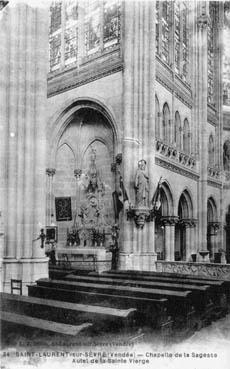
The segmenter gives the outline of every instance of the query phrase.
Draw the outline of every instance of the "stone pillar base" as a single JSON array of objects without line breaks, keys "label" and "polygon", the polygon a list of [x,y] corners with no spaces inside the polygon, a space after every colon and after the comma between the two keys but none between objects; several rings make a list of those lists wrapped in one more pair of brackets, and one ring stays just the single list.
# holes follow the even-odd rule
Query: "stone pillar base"
[{"label": "stone pillar base", "polygon": [[142,254],[138,255],[139,261],[139,270],[144,271],[156,271],[156,268],[157,254],[153,253],[140,253]]},{"label": "stone pillar base", "polygon": [[122,251],[119,255],[119,269],[122,270],[133,270],[133,253],[122,253]]},{"label": "stone pillar base", "polygon": [[22,292],[24,295],[28,295],[27,285],[33,283],[37,280],[41,278],[48,278],[48,263],[49,259],[45,257],[38,259],[3,259],[3,266],[2,264],[3,272],[3,291],[10,293],[11,286],[10,285],[11,279],[17,279],[22,280]]}]

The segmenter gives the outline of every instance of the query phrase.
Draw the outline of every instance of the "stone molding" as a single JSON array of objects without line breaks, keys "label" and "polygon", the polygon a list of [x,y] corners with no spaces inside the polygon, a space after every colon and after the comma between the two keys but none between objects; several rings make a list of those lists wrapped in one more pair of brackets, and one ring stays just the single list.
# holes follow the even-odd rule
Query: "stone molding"
[{"label": "stone molding", "polygon": [[[53,76],[48,79],[48,97],[50,97],[68,90],[72,89],[99,79],[118,72],[123,69],[123,64],[121,58],[117,57],[115,61],[109,61],[99,64],[95,67],[94,60],[92,60],[92,67],[89,65],[83,69],[78,70],[77,68],[70,70],[65,70],[57,75]],[[103,56],[100,57],[103,58]]]},{"label": "stone molding", "polygon": [[156,142],[156,150],[159,154],[163,155],[168,158],[174,160],[187,167],[193,169],[196,165],[196,161],[194,157],[178,150],[176,149],[178,148],[173,147],[161,140],[157,139]]},{"label": "stone molding", "polygon": [[155,159],[155,164],[167,169],[171,171],[187,177],[192,179],[198,182],[199,176],[197,173],[190,171],[192,170],[187,170],[183,168],[179,164],[175,163],[172,163],[164,159],[160,158],[156,156]]},{"label": "stone molding", "polygon": [[191,109],[193,105],[192,93],[191,90],[184,81],[181,80],[179,76],[175,76],[175,80],[173,77],[173,73],[170,67],[166,65],[162,62],[160,58],[156,58],[157,62],[156,67],[156,80],[171,92],[175,92],[176,97],[180,100],[187,106]]},{"label": "stone molding", "polygon": [[220,177],[220,168],[218,167],[213,168],[213,167],[208,166],[208,176],[214,179],[219,179]]},{"label": "stone molding", "polygon": [[207,183],[208,185],[213,187],[221,189],[220,188],[222,187],[222,183],[221,182],[214,179],[208,179]]},{"label": "stone molding", "polygon": [[216,279],[225,280],[230,280],[230,264],[217,264],[205,263],[201,263],[193,262],[195,263],[188,262],[162,261],[156,261],[156,270],[160,272],[175,273],[185,274],[204,277],[208,277]]}]

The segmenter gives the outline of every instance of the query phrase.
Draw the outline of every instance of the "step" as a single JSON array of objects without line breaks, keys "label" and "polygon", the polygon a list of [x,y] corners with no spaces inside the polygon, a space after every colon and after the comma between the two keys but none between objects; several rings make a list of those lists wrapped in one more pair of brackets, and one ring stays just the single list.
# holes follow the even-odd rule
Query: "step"
[{"label": "step", "polygon": [[67,335],[75,336],[85,329],[92,327],[92,323],[84,323],[80,325],[76,326],[67,324],[59,323],[47,320],[31,317],[24,315],[13,313],[11,312],[1,311],[1,315],[0,317],[3,322],[11,323],[38,329],[50,331]]}]

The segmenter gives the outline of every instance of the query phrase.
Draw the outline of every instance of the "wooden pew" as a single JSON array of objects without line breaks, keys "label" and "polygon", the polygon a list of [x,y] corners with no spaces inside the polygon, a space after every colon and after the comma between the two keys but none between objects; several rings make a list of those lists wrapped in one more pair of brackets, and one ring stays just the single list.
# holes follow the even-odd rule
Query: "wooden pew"
[{"label": "wooden pew", "polygon": [[46,319],[48,317],[52,317],[52,320],[62,323],[77,324],[86,322],[90,322],[95,324],[100,322],[100,324],[103,322],[107,324],[128,326],[135,318],[136,309],[132,308],[120,309],[109,307],[96,306],[70,303],[56,300],[52,300],[27,296],[21,296],[3,293],[1,293],[2,310],[29,315],[38,318]]},{"label": "wooden pew", "polygon": [[35,329],[51,331],[57,333],[67,335],[75,336],[84,330],[91,327],[93,325],[90,323],[84,323],[80,325],[75,325],[65,324],[47,320],[37,318],[11,312],[1,311],[1,313],[0,318],[2,322],[5,322],[18,325],[25,326]]},{"label": "wooden pew", "polygon": [[161,328],[161,325],[168,321],[167,299],[163,298],[148,298],[111,294],[104,293],[104,291],[99,292],[83,291],[76,291],[60,288],[53,288],[50,286],[28,286],[28,292],[29,296],[37,296],[43,299],[56,299],[64,301],[70,301],[74,303],[78,303],[94,305],[100,305],[100,307],[111,306],[120,309],[135,308],[137,311],[135,315],[135,319],[137,324],[143,325],[147,323],[154,328]]},{"label": "wooden pew", "polygon": [[[191,284],[197,286],[202,286],[206,285],[209,286],[210,290],[208,295],[210,300],[209,306],[206,309],[206,317],[213,320],[217,319],[222,316],[226,315],[229,309],[228,304],[230,307],[230,294],[227,289],[225,281],[216,280],[207,278],[201,278],[200,280],[198,276],[192,276],[186,275],[184,279],[184,275],[169,273],[152,272],[130,271],[109,271],[100,275],[100,277],[106,277],[110,276],[116,278],[125,279],[130,278],[136,280],[154,281],[161,282],[173,283],[178,283],[182,285],[187,285]],[[90,273],[90,275],[98,275],[95,273]]]},{"label": "wooden pew", "polygon": [[[199,315],[205,313],[207,317],[211,312],[214,307],[210,301],[210,297],[209,293],[210,287],[205,285],[198,286],[191,284],[169,283],[149,280],[145,281],[138,279],[129,279],[125,278],[121,279],[116,278],[116,273],[113,279],[113,274],[99,275],[89,276],[76,276],[71,274],[67,276],[66,275],[65,280],[72,281],[95,283],[99,284],[103,283],[107,284],[116,285],[133,286],[147,288],[159,288],[163,290],[182,291],[190,290],[192,292],[191,297],[191,303],[194,308]],[[112,276],[112,279],[107,277]],[[188,318],[191,320],[192,317]]]},{"label": "wooden pew", "polygon": [[78,293],[82,291],[90,292],[103,293],[115,295],[121,295],[137,297],[144,298],[167,298],[167,310],[173,318],[187,320],[188,315],[191,311],[192,306],[191,299],[192,291],[176,291],[164,289],[156,288],[148,288],[128,286],[116,285],[101,284],[89,283],[66,281],[59,281],[45,279],[41,279],[37,281],[37,286],[43,286],[55,288],[58,290],[59,288],[63,289],[67,289]]}]

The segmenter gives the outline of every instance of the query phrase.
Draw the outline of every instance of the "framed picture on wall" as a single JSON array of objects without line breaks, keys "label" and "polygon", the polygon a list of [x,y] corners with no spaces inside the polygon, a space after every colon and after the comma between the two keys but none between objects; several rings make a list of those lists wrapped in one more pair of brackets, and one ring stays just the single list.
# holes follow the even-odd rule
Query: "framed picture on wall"
[{"label": "framed picture on wall", "polygon": [[56,197],[55,200],[56,218],[57,221],[71,221],[72,219],[72,214],[71,201],[71,197]]},{"label": "framed picture on wall", "polygon": [[58,240],[57,226],[46,226],[46,241],[51,242],[57,242]]}]

